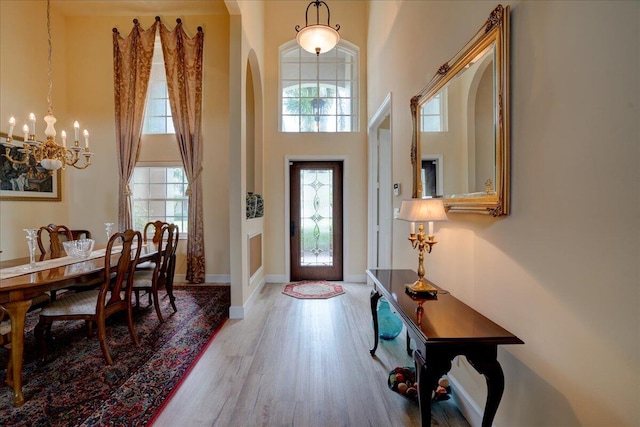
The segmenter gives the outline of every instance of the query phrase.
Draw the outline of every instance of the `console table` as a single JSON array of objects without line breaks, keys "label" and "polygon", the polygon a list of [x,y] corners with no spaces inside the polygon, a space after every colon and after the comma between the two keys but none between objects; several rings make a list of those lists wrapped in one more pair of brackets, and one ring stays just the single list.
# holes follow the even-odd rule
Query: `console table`
[{"label": "console table", "polygon": [[[416,348],[413,353],[418,383],[418,400],[420,409],[422,426],[430,426],[432,393],[436,388],[439,379],[451,369],[451,362],[457,355],[464,355],[477,372],[485,376],[488,392],[482,423],[482,427],[491,427],[504,390],[504,378],[502,369],[497,359],[497,346],[507,344],[524,344],[519,338],[474,310],[434,284],[438,291],[437,299],[425,299],[413,297],[405,293],[405,285],[413,283],[417,278],[417,273],[411,270],[393,270],[371,269],[366,272],[375,285],[371,293],[371,307],[375,338],[374,347],[369,351],[373,357],[378,346],[379,334],[377,314],[377,302],[383,295],[397,312],[406,327],[408,336],[416,342]],[[407,341],[407,351],[411,349]]]}]

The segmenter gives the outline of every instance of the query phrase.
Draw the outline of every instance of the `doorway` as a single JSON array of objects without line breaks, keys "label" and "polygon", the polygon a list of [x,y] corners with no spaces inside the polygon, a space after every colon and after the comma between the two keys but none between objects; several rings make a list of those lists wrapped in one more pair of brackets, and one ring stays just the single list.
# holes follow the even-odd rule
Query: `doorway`
[{"label": "doorway", "polygon": [[[393,187],[392,160],[392,118],[391,93],[389,93],[372,118],[368,126],[369,169],[368,176],[369,181],[368,230],[368,268],[374,268],[387,269],[392,267],[393,228],[393,197],[394,191]],[[397,195],[401,196],[401,186],[398,184]]]},{"label": "doorway", "polygon": [[291,281],[308,280],[343,280],[343,174],[343,161],[293,161],[289,163],[290,187],[290,273]]}]

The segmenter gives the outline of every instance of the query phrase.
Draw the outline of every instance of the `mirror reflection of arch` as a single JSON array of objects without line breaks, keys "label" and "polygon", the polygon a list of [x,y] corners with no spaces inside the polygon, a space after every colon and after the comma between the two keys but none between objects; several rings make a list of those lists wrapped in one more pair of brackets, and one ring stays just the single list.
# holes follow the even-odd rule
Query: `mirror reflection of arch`
[{"label": "mirror reflection of arch", "polygon": [[[441,196],[448,212],[488,214],[497,217],[510,214],[510,127],[509,6],[498,5],[469,42],[449,61],[440,66],[433,78],[410,102],[413,126],[413,133],[411,145],[411,159],[413,170],[413,182],[412,197]],[[434,103],[440,104],[447,127],[436,131],[428,131],[422,123],[427,115],[427,109],[434,110]],[[430,174],[440,181],[428,191],[423,188],[427,184],[425,166],[437,168]],[[433,100],[438,98],[446,99],[446,103]],[[438,161],[425,163],[425,159],[434,159]]]},{"label": "mirror reflection of arch", "polygon": [[[457,197],[495,191],[495,133],[493,125],[496,121],[494,103],[495,84],[494,73],[494,44],[473,60],[444,87],[420,107],[421,125],[421,140],[423,196],[434,196]],[[435,174],[437,194],[432,194],[433,183],[425,181],[425,174]],[[435,158],[440,160],[425,168],[425,160]]]},{"label": "mirror reflection of arch", "polygon": [[281,132],[350,132],[358,130],[358,71],[359,51],[356,46],[342,39],[337,46],[329,52],[319,55],[311,54],[302,49],[293,40],[280,47],[280,87],[281,101],[280,106]]}]

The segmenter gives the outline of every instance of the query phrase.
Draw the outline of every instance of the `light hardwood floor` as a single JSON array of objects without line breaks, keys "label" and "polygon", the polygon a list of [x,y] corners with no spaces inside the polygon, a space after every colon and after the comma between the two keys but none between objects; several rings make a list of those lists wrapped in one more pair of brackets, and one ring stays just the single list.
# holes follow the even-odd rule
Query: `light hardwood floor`
[{"label": "light hardwood floor", "polygon": [[[194,426],[305,426],[418,426],[420,422],[418,406],[387,388],[387,373],[396,366],[413,366],[412,360],[406,353],[405,332],[393,341],[381,341],[375,358],[368,354],[373,342],[372,322],[369,305],[370,285],[344,283],[345,294],[333,298],[320,300],[300,300],[282,294],[283,284],[266,284],[244,320],[228,320],[154,423],[155,427]],[[442,426],[469,426],[450,399],[433,404],[432,424]]]}]

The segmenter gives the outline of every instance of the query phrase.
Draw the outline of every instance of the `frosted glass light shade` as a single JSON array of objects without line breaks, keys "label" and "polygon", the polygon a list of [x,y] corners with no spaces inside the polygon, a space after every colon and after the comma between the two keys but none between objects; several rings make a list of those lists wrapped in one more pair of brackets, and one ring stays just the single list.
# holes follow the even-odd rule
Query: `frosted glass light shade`
[{"label": "frosted glass light shade", "polygon": [[335,47],[340,39],[338,31],[326,25],[317,24],[307,26],[299,30],[296,36],[297,43],[307,52],[319,54],[328,52]]},{"label": "frosted glass light shade", "polygon": [[445,211],[442,199],[412,199],[410,200],[403,200],[400,209],[400,211],[397,218],[403,220],[414,222],[439,221],[449,221]]}]

